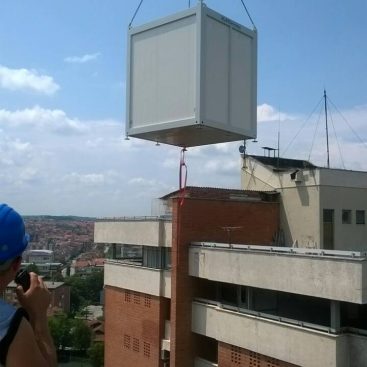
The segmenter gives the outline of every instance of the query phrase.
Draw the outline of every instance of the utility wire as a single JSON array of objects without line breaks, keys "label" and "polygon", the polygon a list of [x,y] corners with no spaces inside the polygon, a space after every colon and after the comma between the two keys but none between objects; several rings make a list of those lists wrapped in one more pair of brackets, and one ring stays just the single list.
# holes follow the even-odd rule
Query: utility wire
[{"label": "utility wire", "polygon": [[140,0],[140,2],[134,13],[134,14],[130,22],[128,27],[131,28],[133,22],[143,2],[143,0]]},{"label": "utility wire", "polygon": [[324,98],[325,97],[322,97],[313,110],[309,115],[302,125],[298,132],[296,134],[287,146],[283,152],[282,150],[282,155],[284,156],[286,152],[293,143],[296,138],[297,138],[300,133],[304,128],[306,125],[306,124],[312,116],[316,110],[322,102]]},{"label": "utility wire", "polygon": [[362,140],[362,139],[358,134],[352,127],[344,116],[340,111],[336,105],[331,101],[329,97],[328,98],[328,99],[333,106],[340,115],[344,121],[354,134],[357,138],[362,144],[363,145],[367,148],[367,146],[366,142]]},{"label": "utility wire", "polygon": [[322,106],[320,109],[319,115],[316,126],[314,133],[314,134],[311,147],[310,152],[308,157],[308,161],[312,160],[311,159],[311,156],[317,133],[319,126],[320,121],[322,113]]},{"label": "utility wire", "polygon": [[332,125],[335,138],[335,140],[336,140],[339,152],[340,158],[342,165],[343,169],[345,169],[345,166],[341,150],[340,144],[337,136],[336,131],[333,120],[332,115],[330,112],[330,118]]}]

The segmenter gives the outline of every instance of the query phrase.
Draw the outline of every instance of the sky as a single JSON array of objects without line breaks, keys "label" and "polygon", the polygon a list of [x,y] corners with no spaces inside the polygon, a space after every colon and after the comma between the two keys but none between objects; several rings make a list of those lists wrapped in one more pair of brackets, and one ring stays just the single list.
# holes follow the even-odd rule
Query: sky
[{"label": "sky", "polygon": [[[127,30],[139,0],[77,0],[49,1],[1,0],[0,5],[0,202],[6,202],[23,214],[75,215],[101,217],[151,215],[154,199],[178,188],[180,148],[135,139],[125,140],[125,122]],[[258,142],[247,142],[247,151],[251,154],[263,154],[262,146],[277,147],[279,132],[280,156],[307,159],[320,166],[326,166],[326,141],[320,102],[325,87],[330,99],[329,108],[330,161],[332,167],[367,171],[367,42],[367,1],[363,0],[245,0],[258,31]],[[236,142],[187,149],[186,158],[189,185],[240,188],[241,159],[238,149],[242,142]],[[189,1],[144,0],[134,21],[133,27],[188,8]],[[244,25],[251,26],[240,0],[206,0],[207,6]]]}]

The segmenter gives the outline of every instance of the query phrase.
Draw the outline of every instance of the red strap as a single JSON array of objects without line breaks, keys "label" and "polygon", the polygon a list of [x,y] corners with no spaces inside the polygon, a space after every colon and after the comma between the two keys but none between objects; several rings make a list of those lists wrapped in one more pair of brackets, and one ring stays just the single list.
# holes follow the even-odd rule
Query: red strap
[{"label": "red strap", "polygon": [[179,178],[180,199],[180,205],[183,205],[184,200],[186,192],[187,176],[187,166],[185,162],[185,156],[186,148],[182,148],[181,153],[180,161]]}]

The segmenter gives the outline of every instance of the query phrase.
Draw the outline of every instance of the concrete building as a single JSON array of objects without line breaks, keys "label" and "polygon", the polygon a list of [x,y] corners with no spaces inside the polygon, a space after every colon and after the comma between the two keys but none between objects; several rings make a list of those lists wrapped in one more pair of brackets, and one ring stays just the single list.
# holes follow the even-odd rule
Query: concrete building
[{"label": "concrete building", "polygon": [[103,258],[82,259],[78,259],[80,258],[72,260],[70,267],[70,275],[79,275],[81,276],[94,273],[96,272],[100,272],[104,270],[104,263],[105,259]]},{"label": "concrete building", "polygon": [[51,250],[45,250],[43,249],[41,250],[32,249],[25,252],[24,256],[23,256],[25,261],[29,263],[41,264],[48,263],[52,263],[54,260],[54,252]]},{"label": "concrete building", "polygon": [[361,367],[367,365],[367,256],[366,252],[302,248],[278,247],[281,215],[279,192],[273,191],[228,190],[192,187],[187,189],[184,200],[177,191],[163,198],[171,210],[171,219],[167,216],[140,220],[102,221],[95,223],[95,243],[110,243],[114,250],[105,265],[105,366],[244,367],[295,367]]},{"label": "concrete building", "polygon": [[274,190],[280,193],[281,213],[281,234],[279,243],[287,246],[341,250],[362,251],[367,249],[367,228],[366,221],[367,199],[367,172],[353,171],[317,167],[306,161],[273,157],[253,156],[246,156],[243,163],[242,176],[242,187],[247,190]]},{"label": "concrete building", "polygon": [[51,250],[38,250],[32,249],[25,252],[22,261],[22,268],[26,268],[30,265],[37,265],[38,273],[43,276],[52,276],[53,273],[61,270],[63,264],[59,262],[54,262],[54,252]]}]

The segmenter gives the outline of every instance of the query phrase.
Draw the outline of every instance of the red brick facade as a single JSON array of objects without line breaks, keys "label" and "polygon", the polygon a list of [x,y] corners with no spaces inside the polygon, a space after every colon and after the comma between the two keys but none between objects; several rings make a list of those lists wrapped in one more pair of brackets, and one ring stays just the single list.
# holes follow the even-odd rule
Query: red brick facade
[{"label": "red brick facade", "polygon": [[239,227],[231,233],[231,242],[262,245],[271,244],[279,227],[279,204],[275,202],[204,199],[186,198],[182,206],[178,198],[173,200],[172,247],[171,306],[171,343],[170,366],[175,367],[192,367],[194,363],[195,352],[194,339],[191,330],[191,307],[193,295],[195,291],[195,280],[188,275],[188,248],[191,241],[211,241],[227,243],[229,238],[223,227]]},{"label": "red brick facade", "polygon": [[218,348],[218,366],[221,367],[299,367],[299,366],[278,360],[274,358],[268,357],[261,354],[257,353],[231,345],[223,343],[219,343]]},{"label": "red brick facade", "polygon": [[105,291],[105,367],[141,367],[145,366],[154,367],[163,367],[160,353],[161,349],[161,341],[164,336],[164,324],[166,319],[169,319],[169,300],[162,297],[157,297],[150,295],[129,290],[106,286]]}]

